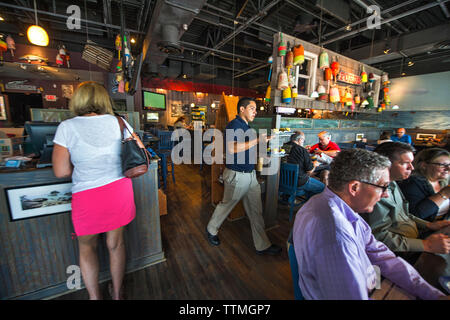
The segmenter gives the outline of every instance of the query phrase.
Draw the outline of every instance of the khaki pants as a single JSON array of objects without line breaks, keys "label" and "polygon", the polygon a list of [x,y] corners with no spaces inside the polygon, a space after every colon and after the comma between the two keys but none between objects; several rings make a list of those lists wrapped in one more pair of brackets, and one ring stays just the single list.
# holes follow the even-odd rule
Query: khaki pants
[{"label": "khaki pants", "polygon": [[235,171],[225,168],[223,173],[224,187],[224,193],[222,201],[218,204],[208,224],[207,229],[210,234],[217,235],[219,228],[235,206],[242,198],[245,211],[250,221],[254,245],[257,251],[265,250],[272,245],[266,234],[262,214],[261,191],[260,186],[257,180],[255,171],[248,173],[244,173]]}]

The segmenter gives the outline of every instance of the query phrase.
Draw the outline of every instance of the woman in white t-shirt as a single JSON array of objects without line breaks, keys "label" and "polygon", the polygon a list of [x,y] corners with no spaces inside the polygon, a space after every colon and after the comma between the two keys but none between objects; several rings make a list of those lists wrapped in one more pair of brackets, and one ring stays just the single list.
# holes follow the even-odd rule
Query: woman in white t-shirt
[{"label": "woman in white t-shirt", "polygon": [[[74,93],[69,108],[78,116],[61,122],[57,129],[54,140],[53,163],[53,169],[56,177],[72,176],[72,221],[78,240],[80,256],[80,266],[84,282],[88,291],[90,299],[101,299],[98,281],[99,265],[97,253],[98,234],[106,232],[106,241],[110,257],[110,267],[112,279],[112,287],[110,284],[110,293],[113,299],[122,299],[122,285],[125,268],[125,249],[123,237],[123,227],[132,221],[135,216],[135,205],[131,179],[124,177],[122,173],[121,162],[121,134],[118,120],[113,114],[111,99],[103,86],[91,81],[81,83]],[[133,129],[125,122],[131,131]]]}]

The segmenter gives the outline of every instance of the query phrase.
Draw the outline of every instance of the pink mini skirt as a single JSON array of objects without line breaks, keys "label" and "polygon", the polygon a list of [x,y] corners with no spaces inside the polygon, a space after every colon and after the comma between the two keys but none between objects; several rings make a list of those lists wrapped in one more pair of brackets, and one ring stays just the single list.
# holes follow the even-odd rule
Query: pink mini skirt
[{"label": "pink mini skirt", "polygon": [[136,211],[131,178],[123,178],[103,186],[78,192],[72,195],[72,220],[76,235],[79,236],[97,234],[107,232],[118,228],[128,224],[135,218]]}]

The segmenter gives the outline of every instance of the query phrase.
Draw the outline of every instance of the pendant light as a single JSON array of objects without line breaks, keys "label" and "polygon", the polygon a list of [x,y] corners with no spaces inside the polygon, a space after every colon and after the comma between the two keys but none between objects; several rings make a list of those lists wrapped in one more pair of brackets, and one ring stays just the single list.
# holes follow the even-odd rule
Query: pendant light
[{"label": "pendant light", "polygon": [[27,37],[29,41],[33,44],[40,46],[47,46],[49,43],[49,38],[47,32],[43,28],[38,25],[37,13],[36,4],[36,0],[34,0],[35,18],[35,25],[30,26],[27,30]]}]

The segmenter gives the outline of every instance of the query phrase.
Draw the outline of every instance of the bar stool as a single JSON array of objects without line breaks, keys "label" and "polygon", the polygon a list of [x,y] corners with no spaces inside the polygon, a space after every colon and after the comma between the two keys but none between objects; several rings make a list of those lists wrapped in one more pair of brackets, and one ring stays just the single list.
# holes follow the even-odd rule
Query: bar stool
[{"label": "bar stool", "polygon": [[164,189],[166,189],[167,183],[168,166],[170,161],[171,169],[171,173],[173,182],[175,183],[174,169],[174,165],[170,158],[171,152],[173,147],[173,143],[171,139],[172,132],[168,131],[160,131],[156,132],[159,139],[158,144],[158,148],[156,153],[161,159],[161,176],[163,180],[164,185]]}]

